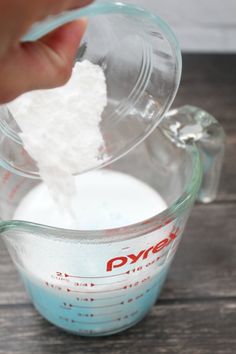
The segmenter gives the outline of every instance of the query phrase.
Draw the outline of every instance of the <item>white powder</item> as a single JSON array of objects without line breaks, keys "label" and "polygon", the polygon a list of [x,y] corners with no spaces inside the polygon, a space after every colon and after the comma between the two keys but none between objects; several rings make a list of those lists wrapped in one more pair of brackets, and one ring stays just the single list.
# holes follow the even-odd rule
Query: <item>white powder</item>
[{"label": "white powder", "polygon": [[87,61],[75,65],[71,78],[65,86],[54,89],[32,91],[21,96],[9,104],[8,108],[22,131],[21,136],[25,149],[37,163],[40,174],[55,199],[63,205],[68,206],[75,191],[75,184],[73,174],[82,172],[99,164],[99,151],[104,145],[104,141],[100,129],[101,116],[107,103],[107,90],[105,76],[101,68]]}]

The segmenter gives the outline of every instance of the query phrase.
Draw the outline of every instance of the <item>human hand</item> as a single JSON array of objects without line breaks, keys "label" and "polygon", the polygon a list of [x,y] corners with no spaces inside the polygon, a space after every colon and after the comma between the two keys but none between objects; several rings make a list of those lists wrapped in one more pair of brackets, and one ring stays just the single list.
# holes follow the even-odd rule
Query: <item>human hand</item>
[{"label": "human hand", "polygon": [[50,15],[54,15],[73,8],[78,8],[90,4],[93,0],[0,0],[0,104],[8,102],[25,92],[37,89],[44,89],[56,87],[65,84],[69,79],[71,75],[74,57],[78,48],[86,27],[86,20],[78,20],[65,25],[35,42],[29,42],[21,43],[20,39],[29,29],[34,23],[42,20]]}]

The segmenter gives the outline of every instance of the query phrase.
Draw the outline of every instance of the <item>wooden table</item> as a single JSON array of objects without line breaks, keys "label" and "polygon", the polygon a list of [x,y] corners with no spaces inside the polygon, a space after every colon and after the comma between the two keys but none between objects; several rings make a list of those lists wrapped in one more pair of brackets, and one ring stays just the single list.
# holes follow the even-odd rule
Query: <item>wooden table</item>
[{"label": "wooden table", "polygon": [[227,134],[227,147],[223,174],[218,199],[211,205],[196,205],[185,232],[185,236],[159,301],[147,318],[135,327],[121,334],[104,338],[93,339],[77,337],[66,334],[48,323],[39,316],[30,303],[16,272],[2,243],[0,249],[0,354],[48,354],[53,353],[84,354],[88,353],[105,354],[157,353],[166,354],[236,354],[236,190],[236,55],[184,55],[184,67],[183,78],[175,106],[179,106],[187,103],[201,107],[213,114],[223,125]]}]

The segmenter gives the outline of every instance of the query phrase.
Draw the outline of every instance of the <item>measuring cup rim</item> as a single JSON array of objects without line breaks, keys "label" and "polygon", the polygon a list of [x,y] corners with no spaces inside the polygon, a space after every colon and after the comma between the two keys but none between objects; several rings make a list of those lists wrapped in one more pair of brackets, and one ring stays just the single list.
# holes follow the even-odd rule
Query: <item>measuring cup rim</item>
[{"label": "measuring cup rim", "polygon": [[157,23],[164,32],[167,38],[171,44],[175,46],[177,58],[181,61],[181,56],[180,47],[176,36],[166,21],[165,21],[155,13],[139,5],[132,4],[128,4],[121,1],[109,1],[105,0],[100,2],[95,2],[88,6],[75,10],[68,11],[63,14],[54,16],[50,16],[48,20],[44,21],[33,26],[29,32],[22,38],[22,41],[31,41],[40,38],[54,29],[63,24],[76,19],[106,14],[124,13],[133,16],[137,16],[141,17],[146,18]]},{"label": "measuring cup rim", "polygon": [[184,191],[175,203],[161,213],[135,224],[117,228],[98,230],[73,230],[58,228],[30,222],[14,220],[15,221],[3,221],[0,225],[0,232],[6,232],[11,230],[20,231],[32,234],[36,234],[41,237],[45,237],[59,241],[81,243],[110,243],[117,242],[140,237],[146,234],[148,234],[166,226],[182,215],[182,213],[190,208],[195,200],[201,184],[203,172],[202,169],[202,165],[199,151],[195,143],[192,143],[186,146],[186,153],[189,154],[192,161],[192,173]]},{"label": "measuring cup rim", "polygon": [[[122,157],[142,143],[153,131],[164,117],[164,113],[168,111],[176,95],[179,86],[182,70],[182,60],[180,48],[177,38],[168,24],[157,15],[139,6],[125,3],[118,1],[103,1],[101,2],[96,2],[91,5],[81,9],[69,11],[58,17],[52,17],[43,24],[36,24],[28,34],[22,39],[31,41],[39,38],[58,26],[58,22],[60,17],[60,24],[66,23],[70,19],[100,15],[105,14],[123,14],[142,19],[146,19],[151,22],[156,24],[162,31],[172,50],[172,54],[176,65],[174,75],[173,73],[175,79],[171,91],[157,114],[155,123],[145,131],[145,134],[140,135],[133,139],[130,144],[125,144],[115,155],[108,158],[102,163],[99,162],[100,167],[102,168],[114,162]],[[14,161],[5,159],[4,156],[0,156],[0,164],[11,172],[16,173],[21,176],[36,179],[40,179],[39,170],[29,169],[25,170],[18,166],[14,165]],[[6,126],[3,127],[0,120],[0,129],[7,137],[15,142],[18,146],[22,147],[22,142],[18,135]],[[82,172],[88,172],[91,170],[89,169]]]}]

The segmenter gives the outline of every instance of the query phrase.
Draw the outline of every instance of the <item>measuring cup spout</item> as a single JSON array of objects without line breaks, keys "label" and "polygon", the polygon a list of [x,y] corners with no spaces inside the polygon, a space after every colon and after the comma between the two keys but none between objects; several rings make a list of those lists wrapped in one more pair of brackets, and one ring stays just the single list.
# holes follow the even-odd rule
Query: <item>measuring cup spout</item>
[{"label": "measuring cup spout", "polygon": [[225,147],[225,134],[223,128],[215,118],[202,109],[192,106],[187,105],[169,112],[163,122],[161,126],[164,132],[177,146],[185,148],[189,145],[196,144],[199,151],[202,163],[203,175],[202,185],[198,196],[198,200],[204,203],[212,202],[216,198],[222,169]]},{"label": "measuring cup spout", "polygon": [[[186,223],[202,182],[199,200],[209,202],[215,198],[222,166],[225,136],[222,128],[213,117],[198,108],[186,106],[169,113],[160,125],[145,142],[110,167],[114,172],[124,173],[137,178],[147,187],[162,197],[166,204],[166,209],[154,215],[150,213],[148,219],[139,215],[140,222],[122,227],[88,230],[70,230],[11,219],[17,218],[17,209],[25,198],[40,182],[33,178],[29,178],[19,173],[15,174],[8,169],[0,169],[0,219],[0,234],[33,302],[34,306],[43,317],[55,325],[72,333],[87,336],[102,336],[125,330],[141,320],[149,311],[157,300],[176,252],[180,244]],[[140,202],[129,196],[126,188],[121,187],[117,192],[123,194],[121,202],[117,193],[118,212],[113,213],[115,221],[124,213],[136,213],[152,204],[154,200],[141,196]],[[92,202],[88,202],[88,211],[91,215],[91,226],[96,220],[98,207],[92,209],[92,204],[96,197],[92,190]],[[132,201],[130,212],[122,209],[130,197]],[[24,153],[21,160],[24,164]],[[112,188],[118,188],[116,183]],[[33,204],[38,201],[33,198]],[[103,212],[107,214],[106,207]]]}]

